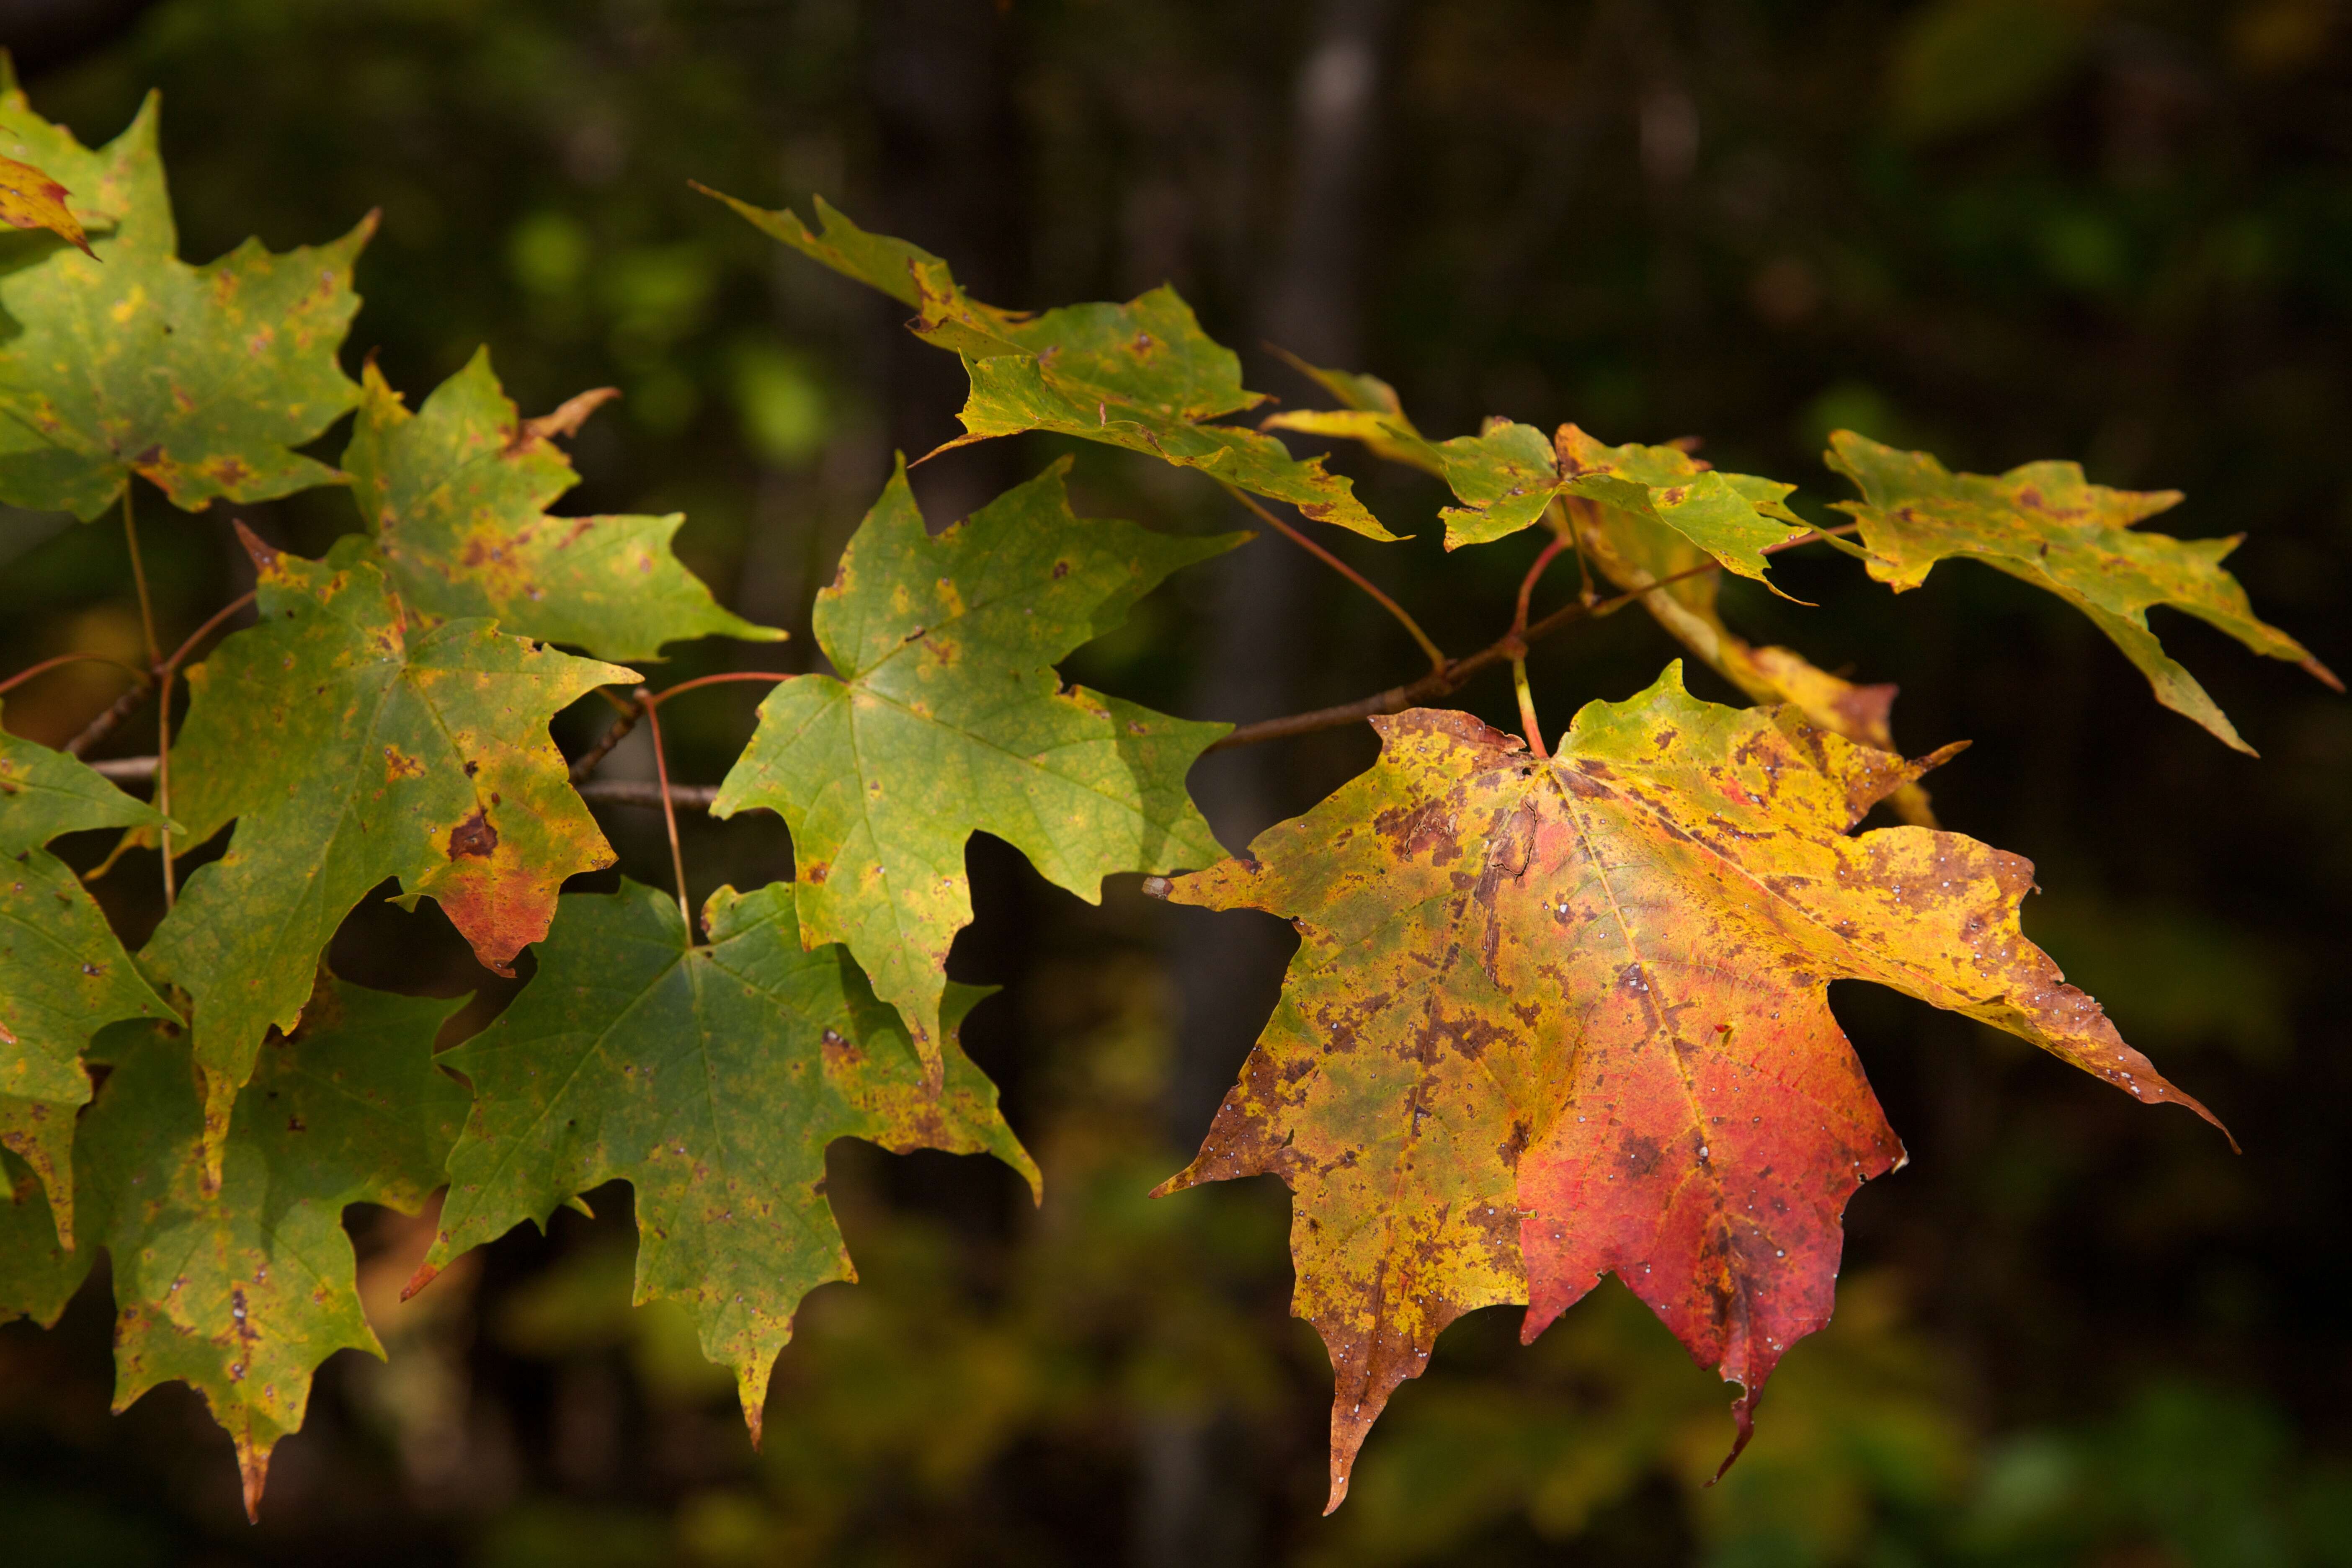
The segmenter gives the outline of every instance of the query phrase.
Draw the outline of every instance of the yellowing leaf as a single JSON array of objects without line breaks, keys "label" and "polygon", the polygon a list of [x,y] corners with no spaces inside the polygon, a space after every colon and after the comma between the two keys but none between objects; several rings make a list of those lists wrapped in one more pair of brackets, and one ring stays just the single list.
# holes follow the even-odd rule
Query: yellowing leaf
[{"label": "yellowing leaf", "polygon": [[2030,863],[1960,836],[1906,826],[1848,835],[1871,805],[1925,767],[1816,731],[1787,710],[1731,710],[1692,700],[1675,668],[1633,700],[1588,704],[1549,762],[1464,714],[1422,710],[1373,721],[1384,742],[1380,763],[1301,818],[1270,828],[1241,857],[1171,884],[1178,901],[1288,916],[1302,936],[1278,1007],[1194,1163],[1166,1186],[1272,1172],[1294,1190],[1295,1310],[1326,1338],[1335,1367],[1333,1505],[1367,1429],[1398,1383],[1421,1372],[1440,1329],[1473,1307],[1525,1299],[1530,1338],[1612,1271],[1654,1309],[1700,1362],[1743,1387],[1736,1410],[1744,1443],[1757,1394],[1787,1347],[1828,1319],[1846,1199],[1903,1154],[1825,1001],[1830,980],[1868,979],[2017,1035],[2141,1098],[2188,1103],[2020,931],[2016,909],[2033,880]]},{"label": "yellowing leaf", "polygon": [[757,1442],[770,1375],[803,1296],[820,1283],[856,1277],[824,1194],[826,1148],[835,1138],[860,1137],[901,1152],[919,1148],[993,1154],[1037,1185],[1037,1171],[997,1111],[994,1089],[952,1041],[956,1023],[984,991],[950,986],[943,1009],[944,1089],[929,1092],[902,1020],[877,998],[842,947],[804,944],[787,883],[742,895],[722,888],[706,904],[709,945],[691,945],[674,896],[625,881],[618,894],[566,896],[530,984],[491,1026],[442,1058],[474,1084],[476,1107],[449,1163],[451,1189],[421,1280],[457,1255],[527,1219],[541,1224],[572,1196],[617,1177],[634,1184],[639,1233],[635,1300],[676,1300],[693,1310],[704,1354],[734,1370],[747,1422]]},{"label": "yellowing leaf", "polygon": [[77,759],[0,731],[0,1145],[23,1161],[47,1188],[62,1247],[73,1247],[72,1169],[69,1156],[77,1108],[90,1098],[80,1053],[89,1038],[106,1025],[126,1019],[172,1017],[171,1008],[151,988],[73,871],[42,847],[60,834],[110,826],[162,826],[165,819]]},{"label": "yellowing leaf", "polygon": [[635,672],[533,647],[472,619],[417,631],[404,626],[399,600],[355,536],[317,563],[273,551],[246,534],[258,574],[258,626],[234,635],[188,675],[192,704],[173,757],[173,805],[191,848],[236,820],[226,855],[194,870],[143,957],[193,996],[196,1060],[211,1078],[215,1100],[244,1080],[267,1028],[290,1029],[301,1014],[320,953],[346,912],[378,882],[398,877],[405,898],[434,897],[484,963],[498,971],[546,931],[562,879],[614,859],[544,727],[552,714],[598,685],[636,680]]},{"label": "yellowing leaf", "polygon": [[[114,501],[134,472],[160,487],[176,506],[193,509],[216,499],[257,502],[339,479],[335,470],[291,450],[318,436],[357,399],[335,356],[359,300],[351,290],[351,266],[375,226],[372,216],[334,244],[272,255],[253,240],[204,268],[182,263],[156,142],[156,101],[152,96],[130,128],[98,153],[82,149],[67,131],[38,119],[12,82],[0,85],[0,155],[33,162],[72,187],[97,234],[89,255],[55,248],[28,265],[0,267],[0,313],[21,329],[0,341],[0,501],[94,517]],[[0,247],[39,243],[27,237],[0,237]]]},{"label": "yellowing leaf", "polygon": [[711,191],[756,227],[838,272],[881,290],[919,312],[908,325],[917,336],[961,355],[972,386],[961,416],[967,434],[949,446],[1033,430],[1084,437],[1194,468],[1246,491],[1295,505],[1303,514],[1383,541],[1396,538],[1353,495],[1349,479],[1324,473],[1320,458],[1293,459],[1278,441],[1259,432],[1205,422],[1256,406],[1265,397],[1243,388],[1237,357],[1204,334],[1188,304],[1165,285],[1124,304],[1086,303],[1032,315],[980,303],[957,286],[945,263],[907,242],[861,230],[820,198],[815,205],[823,232],[814,233],[790,209],[770,212]]},{"label": "yellowing leaf", "polygon": [[68,188],[37,167],[0,156],[0,221],[18,228],[43,228],[54,233],[87,254],[90,253],[86,233],[67,207]]},{"label": "yellowing leaf", "polygon": [[779,811],[791,828],[799,879],[793,888],[803,941],[845,942],[885,1001],[898,1008],[936,1079],[945,961],[953,935],[971,919],[963,849],[971,832],[987,831],[1020,848],[1048,880],[1093,902],[1107,874],[1207,864],[1221,851],[1184,790],[1186,770],[1227,725],[1181,721],[1084,688],[1061,688],[1052,662],[1122,623],[1129,606],[1177,568],[1232,548],[1244,535],[1190,540],[1155,534],[1127,521],[1076,519],[1064,492],[1064,462],[935,536],[929,534],[900,468],[847,548],[835,583],[817,596],[814,630],[838,676],[806,675],[781,683],[761,704],[754,739],[723,781],[712,814],[723,817],[757,805]]},{"label": "yellowing leaf", "polygon": [[[1568,508],[1580,547],[1605,578],[1623,590],[1643,592],[1642,605],[1663,627],[1757,702],[1790,702],[1815,727],[1883,751],[1895,752],[1890,710],[1897,689],[1890,684],[1857,685],[1820,669],[1791,648],[1752,646],[1726,627],[1717,607],[1720,575],[1708,572],[1687,574],[1711,558],[1673,530],[1611,506],[1574,500]],[[1926,827],[1937,826],[1926,788],[1915,780],[1904,783],[1889,797],[1889,805],[1904,821]]]},{"label": "yellowing leaf", "polygon": [[1677,531],[1727,569],[1759,581],[1765,581],[1764,548],[1803,534],[1807,527],[1784,503],[1794,487],[1752,476],[1721,473],[1675,447],[1602,446],[1574,425],[1562,425],[1550,441],[1530,426],[1496,420],[1478,437],[1458,437],[1439,446],[1445,476],[1464,506],[1445,510],[1447,549],[1499,539],[1522,530],[1540,518],[1555,495],[1581,497]]},{"label": "yellowing leaf", "polygon": [[1862,501],[1834,503],[1858,518],[1870,575],[1901,592],[1918,586],[1939,560],[1972,558],[2054,594],[2081,609],[2147,677],[2159,703],[2191,719],[2236,750],[2252,752],[2195,679],[2167,654],[2147,625],[2147,610],[2159,604],[2181,610],[2230,635],[2258,654],[2296,662],[2340,691],[2342,685],[2294,638],[2254,617],[2244,589],[2219,565],[2243,536],[2190,541],[2132,531],[2134,525],[2179,503],[2179,492],[2128,492],[2088,483],[2074,462],[2044,461],[2023,465],[1998,477],[1950,473],[1929,453],[1898,451],[1848,431],[1837,431],[1826,461],[1863,490]]},{"label": "yellowing leaf", "polygon": [[[303,1423],[312,1370],[340,1348],[383,1353],[360,1309],[352,1249],[340,1220],[346,1205],[367,1202],[415,1213],[441,1181],[442,1161],[465,1116],[466,1090],[433,1066],[433,1035],[460,1002],[394,996],[321,977],[299,1031],[266,1047],[252,1080],[236,1098],[216,1189],[205,1180],[205,1105],[184,1034],[171,1026],[120,1025],[101,1035],[91,1053],[111,1068],[87,1113],[76,1152],[88,1234],[109,1250],[117,1311],[115,1410],[121,1411],[159,1383],[182,1380],[195,1389],[236,1445],[248,1513],[257,1508],[272,1447]],[[23,1227],[0,1224],[0,1311],[52,1322],[91,1261],[89,1247],[68,1258],[38,1253]]]},{"label": "yellowing leaf", "polygon": [[343,459],[360,511],[406,610],[425,626],[467,616],[489,616],[507,633],[581,647],[602,658],[654,658],[665,643],[717,635],[772,642],[785,635],[731,615],[669,552],[683,515],[552,517],[543,509],[576,483],[576,474],[552,437],[570,434],[602,398],[588,393],[546,418],[525,420],[500,387],[485,348],[411,414],[373,364],[365,368],[360,416]]}]

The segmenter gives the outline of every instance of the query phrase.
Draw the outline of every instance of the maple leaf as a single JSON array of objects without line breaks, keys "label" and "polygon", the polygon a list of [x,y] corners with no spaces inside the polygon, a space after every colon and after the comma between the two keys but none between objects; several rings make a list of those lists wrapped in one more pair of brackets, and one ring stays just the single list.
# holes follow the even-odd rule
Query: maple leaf
[{"label": "maple leaf", "polygon": [[2161,704],[2189,718],[2237,751],[2254,753],[2194,678],[2165,652],[2147,624],[2147,608],[2165,605],[2204,620],[2260,655],[2296,662],[2340,692],[2342,683],[2294,638],[2254,617],[2243,587],[2219,565],[2243,536],[2189,541],[2134,531],[2134,525],[2179,503],[2179,491],[2126,492],[2086,482],[2079,464],[2059,461],[2028,463],[1998,477],[1948,472],[1930,453],[1900,451],[1843,429],[1833,433],[1826,462],[1862,489],[1864,500],[1832,503],[1861,520],[1860,540],[1870,575],[1901,592],[1918,586],[1941,559],[1972,558],[2055,595],[2082,610],[2145,675]]},{"label": "maple leaf", "polygon": [[544,935],[564,878],[612,864],[613,857],[545,729],[548,717],[599,685],[637,680],[634,671],[533,647],[476,618],[418,630],[404,626],[400,602],[358,536],[341,541],[322,563],[272,551],[237,525],[257,566],[258,625],[233,635],[187,675],[192,702],[172,761],[174,812],[187,830],[175,847],[192,848],[236,820],[226,854],[194,870],[142,957],[192,995],[195,1049],[216,1111],[245,1077],[268,1027],[292,1028],[309,994],[318,957],[342,918],[373,886],[398,877],[405,900],[434,897],[484,964],[501,973],[522,947]]},{"label": "maple leaf", "polygon": [[[1882,751],[1896,751],[1891,730],[1891,707],[1898,689],[1890,684],[1858,685],[1820,669],[1792,648],[1748,644],[1726,626],[1717,609],[1719,577],[1714,573],[1687,574],[1711,558],[1678,532],[1614,507],[1579,499],[1569,502],[1570,523],[1582,552],[1609,581],[1627,591],[1643,591],[1642,604],[1660,626],[1755,701],[1791,703],[1816,727]],[[1903,783],[1887,799],[1901,819],[1920,826],[1937,826],[1927,789],[1915,780]]]},{"label": "maple leaf", "polygon": [[977,302],[956,283],[945,262],[905,241],[863,231],[819,197],[814,204],[822,232],[814,232],[790,209],[769,211],[698,185],[768,235],[852,279],[867,284],[919,311],[908,327],[919,338],[961,355],[971,384],[961,418],[968,433],[942,448],[1032,430],[1084,437],[1194,468],[1241,489],[1294,505],[1304,514],[1383,542],[1397,539],[1354,496],[1349,479],[1324,472],[1321,458],[1294,459],[1278,440],[1259,432],[1205,422],[1257,406],[1265,397],[1243,387],[1238,358],[1203,333],[1190,306],[1165,284],[1124,304],[1087,303],[1031,314]]},{"label": "maple leaf", "polygon": [[714,816],[765,805],[786,817],[799,869],[793,891],[803,941],[845,942],[884,999],[898,1008],[936,1078],[945,957],[955,933],[971,919],[963,848],[972,831],[987,831],[1023,850],[1047,880],[1093,902],[1107,874],[1207,864],[1222,853],[1185,791],[1184,775],[1204,748],[1231,726],[1179,721],[1082,687],[1061,688],[1052,662],[1121,624],[1130,605],[1177,568],[1228,550],[1247,535],[1190,539],[1159,535],[1124,521],[1076,519],[1064,491],[1066,459],[935,536],[929,534],[900,466],[844,554],[836,579],[816,597],[814,631],[839,677],[808,674],[780,683],[762,702],[755,736],[719,785]]},{"label": "maple leaf", "polygon": [[634,1184],[640,1237],[634,1300],[675,1299],[693,1310],[705,1355],[735,1370],[746,1420],[757,1443],[769,1380],[803,1296],[819,1284],[856,1276],[824,1193],[826,1148],[835,1138],[860,1137],[902,1153],[918,1148],[993,1154],[1038,1187],[1037,1171],[997,1111],[994,1088],[951,1041],[961,1017],[985,990],[950,985],[941,1009],[946,1080],[936,1096],[928,1090],[904,1025],[837,944],[804,947],[789,883],[741,894],[722,887],[705,904],[709,945],[692,945],[675,898],[626,880],[615,895],[566,895],[530,984],[496,1023],[442,1058],[474,1084],[475,1108],[449,1163],[451,1186],[434,1244],[412,1292],[451,1258],[529,1218],[540,1224],[572,1196],[617,1177]]},{"label": "maple leaf", "polygon": [[20,229],[44,228],[62,238],[89,255],[87,235],[66,205],[68,189],[37,167],[0,156],[0,221]]},{"label": "maple leaf", "polygon": [[508,632],[620,659],[654,658],[665,643],[716,635],[771,642],[786,635],[728,613],[669,551],[683,515],[551,517],[543,509],[578,480],[553,437],[569,435],[610,393],[583,393],[550,416],[526,421],[502,390],[485,347],[412,414],[372,363],[363,369],[360,415],[343,459],[358,508],[411,617],[428,626],[451,618],[488,616]]},{"label": "maple leaf", "polygon": [[2018,928],[2031,864],[1958,835],[1904,826],[1848,836],[1874,802],[1941,757],[1913,763],[1812,729],[1790,710],[1731,710],[1691,699],[1675,666],[1630,701],[1589,703],[1549,762],[1465,714],[1423,710],[1380,719],[1381,761],[1302,817],[1268,829],[1245,855],[1160,888],[1177,901],[1289,916],[1302,935],[1279,1005],[1193,1163],[1161,1188],[1272,1172],[1294,1190],[1295,1310],[1319,1330],[1333,1357],[1332,1507],[1370,1425],[1397,1384],[1420,1372],[1439,1331],[1464,1310],[1523,1299],[1530,1339],[1612,1270],[1658,1313],[1698,1360],[1743,1389],[1735,1408],[1744,1445],[1759,1390],[1787,1347],[1828,1320],[1847,1197],[1903,1155],[1825,999],[1832,979],[1868,979],[2017,1035],[2145,1100],[2199,1104],[2170,1086]]},{"label": "maple leaf", "polygon": [[[152,95],[124,133],[95,153],[34,113],[12,79],[0,79],[0,155],[34,162],[73,189],[96,235],[88,256],[53,246],[33,264],[0,268],[0,314],[20,329],[0,343],[0,501],[93,518],[113,502],[134,472],[158,485],[175,506],[192,510],[217,498],[258,502],[339,479],[335,470],[294,451],[353,405],[358,391],[337,365],[336,353],[359,300],[350,288],[352,264],[375,226],[373,214],[338,242],[272,255],[253,239],[204,268],[183,263],[156,143],[157,99]],[[34,237],[7,236],[0,247],[49,244]]]},{"label": "maple leaf", "polygon": [[[198,1391],[236,1447],[248,1515],[257,1510],[272,1447],[302,1425],[313,1369],[340,1348],[383,1353],[360,1307],[352,1248],[340,1220],[345,1205],[364,1201],[415,1214],[442,1180],[442,1162],[465,1116],[467,1091],[433,1065],[436,1030],[464,1001],[391,996],[320,975],[300,1029],[265,1048],[252,1080],[236,1098],[216,1188],[203,1177],[206,1112],[184,1036],[173,1026],[116,1025],[95,1041],[90,1054],[111,1068],[85,1116],[75,1155],[88,1234],[109,1251],[116,1307],[114,1409],[121,1412],[158,1384],[182,1380]],[[38,1247],[38,1234],[22,1222],[0,1223],[0,1312],[52,1323],[90,1266],[92,1247],[68,1256]]]},{"label": "maple leaf", "polygon": [[1261,420],[1260,430],[1286,429],[1315,436],[1356,441],[1377,457],[1418,468],[1440,478],[1445,478],[1444,455],[1423,437],[1403,411],[1396,390],[1385,381],[1369,374],[1318,366],[1277,348],[1276,353],[1299,372],[1316,382],[1343,405],[1338,410],[1284,410]]},{"label": "maple leaf", "polygon": [[70,1156],[76,1109],[89,1099],[89,1083],[81,1063],[82,1047],[100,1027],[119,1020],[173,1017],[171,1007],[152,989],[72,869],[43,847],[64,833],[111,826],[163,826],[166,820],[151,806],[122,793],[79,759],[0,731],[0,1146],[22,1160],[47,1191],[60,1246],[72,1249],[74,1216]]}]

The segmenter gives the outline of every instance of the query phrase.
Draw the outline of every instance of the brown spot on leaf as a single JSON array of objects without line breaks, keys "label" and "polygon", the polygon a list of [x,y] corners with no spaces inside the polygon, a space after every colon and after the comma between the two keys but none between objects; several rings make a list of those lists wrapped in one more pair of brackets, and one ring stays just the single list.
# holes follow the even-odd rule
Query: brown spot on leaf
[{"label": "brown spot on leaf", "polygon": [[499,840],[497,831],[478,809],[452,829],[447,841],[447,854],[452,860],[466,858],[488,858],[494,852]]}]

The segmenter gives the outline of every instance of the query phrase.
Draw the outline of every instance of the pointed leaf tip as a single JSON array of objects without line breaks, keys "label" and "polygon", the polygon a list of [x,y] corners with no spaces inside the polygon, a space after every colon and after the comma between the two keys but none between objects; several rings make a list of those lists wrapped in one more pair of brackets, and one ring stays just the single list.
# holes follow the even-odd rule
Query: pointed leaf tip
[{"label": "pointed leaf tip", "polygon": [[238,1438],[237,1446],[244,1508],[250,1525],[258,1525],[258,1512],[266,1484],[268,1460],[268,1450],[257,1448],[249,1436]]}]

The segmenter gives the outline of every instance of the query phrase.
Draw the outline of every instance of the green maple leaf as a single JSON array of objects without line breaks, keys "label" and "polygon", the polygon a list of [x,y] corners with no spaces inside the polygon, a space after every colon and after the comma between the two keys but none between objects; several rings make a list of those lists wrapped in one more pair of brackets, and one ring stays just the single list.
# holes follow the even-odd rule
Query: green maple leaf
[{"label": "green maple leaf", "polygon": [[946,1080],[937,1095],[928,1090],[903,1024],[838,945],[804,946],[788,883],[741,895],[722,887],[705,905],[709,945],[692,945],[673,897],[626,881],[618,894],[566,896],[530,984],[496,1023],[442,1058],[475,1086],[474,1111],[449,1162],[451,1188],[419,1283],[456,1256],[527,1219],[541,1223],[571,1196],[618,1177],[635,1185],[639,1234],[635,1300],[673,1299],[693,1310],[705,1354],[735,1371],[746,1418],[757,1442],[770,1375],[803,1295],[819,1284],[856,1276],[824,1193],[826,1147],[835,1138],[860,1137],[901,1152],[919,1148],[993,1154],[1037,1185],[1037,1171],[997,1111],[994,1088],[951,1041],[952,1030],[984,990],[950,985],[942,1006]]},{"label": "green maple leaf", "polygon": [[2027,463],[1998,477],[1949,472],[1929,453],[1899,451],[1843,430],[1833,433],[1826,462],[1855,482],[1864,500],[1833,504],[1859,518],[1862,548],[1870,575],[1901,592],[1918,586],[1939,560],[1975,559],[2063,598],[2086,615],[2147,679],[2159,703],[2193,720],[2229,745],[2252,755],[2252,750],[2193,677],[2165,652],[2146,622],[2148,607],[2166,605],[2206,621],[2260,655],[2296,662],[2339,691],[2342,684],[2294,639],[2255,617],[2242,586],[2219,565],[2243,536],[2189,541],[2134,531],[2134,525],[2179,503],[2179,491],[2126,492],[2089,483],[2073,461]]},{"label": "green maple leaf", "polygon": [[817,596],[814,630],[839,676],[803,675],[780,684],[761,704],[756,734],[720,785],[715,816],[765,805],[786,817],[799,869],[794,896],[804,941],[845,942],[885,1000],[898,1007],[936,1078],[945,959],[954,934],[971,920],[963,847],[973,831],[987,831],[1022,849],[1047,879],[1093,902],[1107,874],[1205,864],[1222,853],[1184,790],[1186,770],[1227,725],[1181,721],[1084,688],[1061,689],[1052,663],[1121,623],[1130,605],[1177,568],[1228,550],[1246,535],[1189,540],[1156,534],[1123,521],[1076,519],[1063,489],[1066,460],[934,537],[929,534],[900,467],[845,552],[836,580]]},{"label": "green maple leaf", "polygon": [[918,337],[961,355],[971,384],[961,416],[967,433],[949,447],[1034,429],[1098,441],[1196,468],[1244,490],[1294,505],[1305,515],[1380,540],[1396,539],[1354,496],[1349,479],[1323,472],[1320,458],[1295,459],[1276,439],[1255,431],[1205,422],[1256,406],[1265,398],[1243,387],[1238,358],[1203,333],[1189,305],[1165,285],[1124,304],[1087,303],[1030,315],[977,302],[957,285],[945,263],[908,242],[863,231],[819,198],[814,205],[823,232],[814,234],[793,211],[761,209],[719,193],[707,191],[764,232],[838,272],[875,288],[919,311],[908,326]]},{"label": "green maple leaf", "polygon": [[373,886],[398,877],[404,899],[434,897],[485,964],[502,973],[522,947],[544,935],[562,879],[614,859],[544,726],[553,713],[599,685],[636,680],[635,672],[541,648],[472,619],[420,630],[404,626],[399,600],[357,536],[341,541],[321,563],[280,553],[243,534],[257,568],[259,625],[232,636],[187,676],[192,703],[173,758],[173,805],[190,848],[237,821],[226,855],[196,869],[142,956],[191,994],[196,1052],[217,1109],[245,1076],[268,1028],[291,1029],[300,1014],[320,953],[343,917]]},{"label": "green maple leaf", "polygon": [[[248,1513],[257,1509],[274,1444],[302,1426],[313,1369],[340,1348],[383,1353],[360,1307],[352,1248],[340,1221],[345,1205],[364,1201],[415,1213],[441,1182],[443,1160],[465,1117],[466,1089],[434,1067],[433,1036],[463,1001],[399,997],[320,976],[316,997],[293,1037],[273,1040],[235,1105],[216,1188],[205,1179],[205,1105],[185,1037],[173,1026],[119,1025],[100,1036],[90,1054],[112,1068],[85,1116],[75,1156],[88,1235],[110,1252],[117,1311],[115,1410],[121,1411],[159,1383],[182,1380],[196,1389],[236,1445]],[[41,1249],[33,1226],[0,1216],[0,1312],[52,1323],[90,1265],[91,1247],[68,1255]]]},{"label": "green maple leaf", "polygon": [[0,79],[0,155],[36,163],[69,188],[93,235],[86,256],[43,234],[0,234],[0,316],[19,329],[0,342],[0,501],[93,518],[113,502],[134,472],[155,483],[176,506],[192,510],[216,499],[258,502],[339,479],[335,470],[293,451],[352,406],[358,394],[335,360],[358,300],[350,286],[352,263],[375,226],[373,215],[333,244],[273,255],[253,240],[203,268],[182,263],[156,139],[158,99],[151,96],[129,129],[97,153],[34,113],[13,79]]},{"label": "green maple leaf", "polygon": [[0,1145],[23,1161],[48,1191],[61,1245],[72,1248],[74,1218],[70,1157],[76,1109],[90,1097],[80,1055],[87,1041],[103,1026],[123,1019],[173,1017],[171,1008],[152,989],[74,872],[42,847],[63,833],[111,826],[163,826],[166,820],[150,806],[124,794],[79,759],[0,731]]},{"label": "green maple leaf", "polygon": [[654,658],[665,643],[718,635],[770,642],[786,634],[752,624],[718,606],[707,587],[670,554],[669,542],[684,516],[551,517],[543,509],[577,482],[577,475],[552,438],[570,434],[604,396],[586,393],[544,418],[524,420],[500,387],[485,348],[411,414],[373,364],[365,367],[360,415],[343,459],[357,506],[405,607],[426,626],[452,618],[489,616],[508,632],[621,659]]}]

